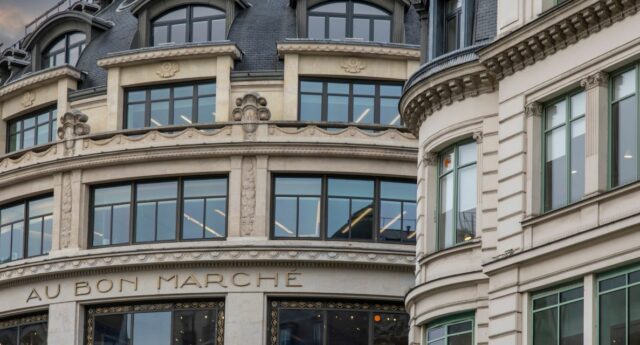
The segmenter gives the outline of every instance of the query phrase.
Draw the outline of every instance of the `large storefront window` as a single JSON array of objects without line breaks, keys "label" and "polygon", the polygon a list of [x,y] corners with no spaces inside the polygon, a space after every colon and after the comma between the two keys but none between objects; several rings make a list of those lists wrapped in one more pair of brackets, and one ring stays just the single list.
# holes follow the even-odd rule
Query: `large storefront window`
[{"label": "large storefront window", "polygon": [[425,343],[428,345],[472,345],[474,336],[474,317],[472,313],[469,314],[457,315],[436,321],[428,325],[427,325],[425,333]]},{"label": "large storefront window", "polygon": [[473,142],[461,143],[441,153],[439,160],[439,206],[438,229],[438,241],[440,249],[448,248],[471,240],[475,237],[477,194],[477,144]]},{"label": "large storefront window", "polygon": [[599,315],[599,345],[631,345],[640,344],[640,267],[633,268],[605,275],[598,279]]},{"label": "large storefront window", "polygon": [[368,241],[415,243],[416,213],[416,186],[414,182],[391,180],[351,178],[347,177],[280,176],[274,179],[274,192],[272,234],[273,238],[289,238]]},{"label": "large storefront window", "polygon": [[352,1],[339,1],[337,2],[329,2],[310,8],[308,12],[308,37],[312,39],[334,39],[355,38],[367,41],[381,42],[385,43],[391,41],[392,19],[391,14],[383,10],[368,4]]},{"label": "large storefront window", "polygon": [[48,330],[47,315],[35,315],[26,317],[4,320],[0,321],[0,344],[5,345],[47,345],[47,334]]},{"label": "large storefront window", "polygon": [[53,207],[53,197],[40,197],[0,207],[0,263],[22,259],[26,257],[33,257],[48,254],[51,249],[52,241]]},{"label": "large storefront window", "polygon": [[49,143],[55,140],[57,127],[57,108],[49,108],[29,115],[23,116],[13,120],[9,121],[7,127],[8,131],[7,136],[8,139],[7,152],[11,152]]},{"label": "large storefront window", "polygon": [[402,121],[398,109],[398,104],[402,90],[402,84],[365,81],[327,81],[310,79],[300,81],[300,100],[299,117],[300,121],[321,122],[340,122],[360,124],[378,124],[390,126],[402,126]]},{"label": "large storefront window", "polygon": [[544,136],[545,158],[544,163],[544,211],[555,209],[580,200],[584,194],[585,176],[585,119],[586,105],[585,92],[579,92],[565,97],[547,106],[545,110],[545,132]]},{"label": "large storefront window", "polygon": [[222,345],[224,337],[224,302],[194,302],[192,303],[178,303],[146,304],[129,306],[95,307],[89,309],[87,317],[87,345]]},{"label": "large storefront window", "polygon": [[227,187],[227,178],[205,178],[196,177],[148,182],[140,182],[92,188],[92,246],[96,247],[123,244],[159,242],[182,240],[199,240],[222,239],[226,237]]},{"label": "large storefront window", "polygon": [[126,106],[125,123],[127,129],[135,129],[173,125],[209,124],[216,122],[216,82],[209,81],[192,84],[183,84],[172,86],[158,86],[151,88],[127,90],[126,95]]},{"label": "large storefront window", "polygon": [[226,39],[226,16],[224,12],[215,8],[207,6],[198,6],[194,5],[174,9],[153,20],[152,25],[152,46],[156,46],[169,43],[181,44],[188,42],[198,43],[203,42],[220,41]]},{"label": "large storefront window", "polygon": [[409,317],[404,310],[404,306],[392,304],[377,304],[342,302],[297,301],[271,301],[269,345],[367,345],[408,344]]},{"label": "large storefront window", "polygon": [[639,162],[638,158],[639,146],[638,136],[639,130],[638,112],[639,108],[638,99],[638,81],[640,68],[637,66],[633,67],[615,75],[611,78],[611,127],[612,161],[611,182],[613,187],[624,185],[638,180]]},{"label": "large storefront window", "polygon": [[534,296],[532,300],[533,308],[533,345],[583,345],[583,287],[579,286],[575,286],[539,294]]}]

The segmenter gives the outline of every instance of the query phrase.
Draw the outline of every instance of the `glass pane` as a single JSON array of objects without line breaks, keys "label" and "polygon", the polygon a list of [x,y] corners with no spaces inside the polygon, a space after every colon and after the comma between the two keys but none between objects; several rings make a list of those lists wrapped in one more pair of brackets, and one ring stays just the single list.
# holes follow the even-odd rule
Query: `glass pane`
[{"label": "glass pane", "polygon": [[354,14],[373,15],[388,16],[388,14],[384,11],[372,6],[367,5],[362,3],[354,3]]},{"label": "glass pane", "polygon": [[204,237],[204,199],[195,199],[193,200],[185,200],[184,203],[182,237],[184,239],[200,239]]},{"label": "glass pane", "polygon": [[370,180],[342,179],[336,178],[328,178],[328,192],[330,196],[339,196],[354,197],[371,198],[373,197],[374,185],[374,181]]},{"label": "glass pane", "polygon": [[131,328],[131,316],[126,314],[116,314],[112,315],[103,315],[95,316],[94,323],[94,332],[93,337],[95,345],[129,345],[132,339]]},{"label": "glass pane", "polygon": [[567,188],[566,173],[567,169],[566,152],[566,129],[564,126],[554,130],[546,135],[546,141],[545,186],[545,209],[548,210],[557,208],[563,206],[567,203]]},{"label": "glass pane", "polygon": [[214,83],[210,83],[206,84],[201,84],[197,85],[197,92],[199,96],[208,95],[215,95],[216,93],[216,84]]},{"label": "glass pane", "polygon": [[112,238],[112,244],[118,244],[129,243],[130,213],[130,204],[125,204],[123,205],[118,205],[113,207],[113,215]]},{"label": "glass pane", "polygon": [[372,84],[353,84],[353,94],[358,95],[365,95],[374,96],[375,92],[376,86]]},{"label": "glass pane", "polygon": [[368,19],[363,19],[355,18],[353,21],[353,38],[359,38],[369,42],[370,39],[370,20]]},{"label": "glass pane", "polygon": [[200,21],[198,22],[194,22],[192,25],[192,42],[206,42],[209,40],[208,35],[209,37],[208,21]]},{"label": "glass pane", "polygon": [[18,345],[17,343],[18,331],[17,327],[13,327],[15,328],[9,328],[0,330],[0,344],[5,345]]},{"label": "glass pane", "polygon": [[21,222],[13,224],[12,244],[11,253],[11,260],[18,260],[24,258],[24,223]]},{"label": "glass pane", "polygon": [[0,228],[0,263],[3,263],[9,261],[11,257],[11,229],[12,229],[11,225],[7,225]]},{"label": "glass pane", "polygon": [[453,150],[450,151],[445,153],[441,155],[440,160],[440,173],[443,174],[452,170],[453,170],[454,166],[454,159],[455,159]]},{"label": "glass pane", "polygon": [[626,340],[626,305],[625,290],[618,290],[600,296],[600,304],[599,308],[600,318],[600,340],[599,345],[614,345],[625,344]]},{"label": "glass pane", "polygon": [[23,128],[25,129],[29,128],[33,128],[35,125],[35,117],[28,117],[23,120]]},{"label": "glass pane", "polygon": [[629,284],[639,283],[640,281],[640,271],[636,271],[629,274],[628,278],[629,282]]},{"label": "glass pane", "polygon": [[218,41],[225,40],[226,38],[226,23],[225,19],[219,19],[211,21],[211,41]]},{"label": "glass pane", "polygon": [[315,12],[336,13],[346,13],[346,3],[344,2],[334,2],[332,3],[326,4],[314,7],[315,8],[310,9],[310,12]]},{"label": "glass pane", "polygon": [[30,129],[23,132],[23,148],[27,148],[31,147],[35,145],[35,129]]},{"label": "glass pane", "polygon": [[79,47],[77,47],[69,50],[69,56],[68,60],[70,65],[74,66],[76,65],[79,58],[80,52],[80,51]]},{"label": "glass pane", "polygon": [[374,98],[370,97],[353,97],[353,110],[354,122],[357,123],[369,124],[374,122]]},{"label": "glass pane", "polygon": [[213,199],[207,199],[206,204],[206,213],[205,234],[205,238],[221,238],[226,236],[226,198],[215,198]]},{"label": "glass pane", "polygon": [[406,241],[415,242],[417,214],[417,207],[416,203],[406,202],[403,205],[403,222],[404,238]]},{"label": "glass pane", "polygon": [[44,216],[43,229],[43,235],[42,254],[47,254],[50,252],[52,245],[52,234],[53,220],[53,216],[46,216],[45,218]]},{"label": "glass pane", "polygon": [[585,150],[585,118],[582,118],[571,123],[571,171],[570,175],[571,181],[571,202],[579,201],[584,194],[584,190]]},{"label": "glass pane", "polygon": [[441,178],[440,183],[440,213],[438,221],[439,233],[439,240],[440,248],[446,248],[452,246],[454,243],[453,225],[454,207],[454,178],[451,174]]},{"label": "glass pane", "polygon": [[373,41],[377,42],[381,42],[385,43],[390,42],[391,28],[391,20],[378,20],[377,18],[374,22],[374,34]]},{"label": "glass pane", "polygon": [[150,127],[154,127],[161,126],[165,126],[170,124],[169,119],[169,101],[163,101],[161,102],[155,102],[151,103]]},{"label": "glass pane", "polygon": [[621,185],[637,180],[637,124],[637,109],[636,96],[634,96],[613,104],[612,109],[612,121],[614,153],[614,160],[612,176],[614,186]]},{"label": "glass pane", "polygon": [[109,245],[111,241],[110,235],[111,233],[111,207],[98,207],[94,209],[93,220],[93,245],[96,246]]},{"label": "glass pane", "polygon": [[462,8],[462,0],[447,0],[446,3],[445,7],[446,9],[446,13],[449,14],[454,12]]},{"label": "glass pane", "polygon": [[321,121],[322,104],[321,103],[323,98],[319,95],[313,95],[301,94],[300,117],[300,121],[312,121],[317,122]]},{"label": "glass pane", "polygon": [[290,310],[282,309],[279,314],[279,344],[296,345],[323,345],[323,312],[310,310]]},{"label": "glass pane", "polygon": [[168,26],[154,26],[153,31],[153,45],[155,46],[169,42],[168,35]]},{"label": "glass pane", "polygon": [[15,206],[5,208],[0,211],[0,218],[1,224],[9,224],[24,219],[24,204],[20,204]]},{"label": "glass pane", "polygon": [[135,104],[127,106],[127,129],[137,129],[145,127],[145,104]]},{"label": "glass pane", "polygon": [[555,305],[558,303],[558,294],[554,294],[547,296],[535,299],[533,303],[533,306],[534,310],[535,310]]},{"label": "glass pane", "polygon": [[176,201],[164,201],[158,203],[158,207],[157,232],[157,240],[159,241],[176,240]]},{"label": "glass pane", "polygon": [[347,199],[329,198],[327,208],[327,235],[329,239],[348,238],[349,226],[349,200]]},{"label": "glass pane", "polygon": [[626,72],[618,76],[613,79],[614,96],[614,100],[617,100],[635,93],[636,91],[636,69],[634,69]]},{"label": "glass pane", "polygon": [[452,324],[448,326],[448,334],[452,334],[459,333],[467,331],[472,331],[472,322],[470,321],[466,321],[458,323]]},{"label": "glass pane", "polygon": [[348,118],[349,108],[348,110],[349,102],[349,98],[346,96],[328,96],[328,100],[327,111],[328,109],[327,120],[330,122],[348,122]]},{"label": "glass pane", "polygon": [[560,307],[560,345],[583,345],[583,301],[568,304]]},{"label": "glass pane", "polygon": [[85,41],[86,37],[85,34],[81,33],[73,33],[69,35],[69,44],[72,45]]},{"label": "glass pane", "polygon": [[373,233],[373,200],[363,200],[357,199],[352,201],[350,225],[350,237],[353,239],[364,239],[371,240]]},{"label": "glass pane", "polygon": [[179,44],[187,42],[186,33],[186,24],[173,24],[175,25],[171,25],[171,42]]},{"label": "glass pane", "polygon": [[380,206],[380,217],[379,222],[380,226],[379,233],[379,238],[384,240],[397,241],[401,241],[402,237],[402,202],[381,201]]},{"label": "glass pane", "polygon": [[456,239],[458,243],[468,241],[474,238],[476,221],[477,187],[476,183],[477,177],[476,166],[474,165],[459,170],[459,175],[458,179],[459,183],[458,192],[458,207]]},{"label": "glass pane", "polygon": [[384,125],[397,126],[402,126],[402,120],[400,114],[398,110],[398,99],[386,98],[381,98],[380,101],[380,124]]},{"label": "glass pane", "polygon": [[224,15],[224,12],[214,8],[205,6],[193,6],[192,9],[192,14],[193,18],[199,18],[213,16],[220,16]]},{"label": "glass pane", "polygon": [[349,93],[349,84],[347,83],[327,83],[327,92],[331,94],[343,94],[348,95]]},{"label": "glass pane", "polygon": [[42,218],[36,218],[29,221],[28,238],[28,248],[27,253],[28,257],[37,256],[41,254],[42,238]]},{"label": "glass pane", "polygon": [[214,123],[216,118],[216,107],[215,109],[216,97],[202,97],[198,99],[198,123]]},{"label": "glass pane", "polygon": [[571,97],[571,116],[572,118],[576,118],[586,114],[586,94],[585,92],[581,92]]},{"label": "glass pane", "polygon": [[408,315],[396,314],[376,314],[373,315],[373,345],[408,344],[408,338],[409,328],[408,323]]},{"label": "glass pane", "polygon": [[629,344],[640,344],[640,284],[629,288]]},{"label": "glass pane", "polygon": [[567,302],[573,300],[578,299],[583,297],[583,289],[584,288],[581,287],[573,289],[560,293],[560,302]]},{"label": "glass pane", "polygon": [[29,217],[33,217],[40,216],[53,213],[53,197],[49,197],[44,199],[34,200],[29,202]]},{"label": "glass pane", "polygon": [[602,292],[621,287],[626,284],[626,277],[625,275],[622,275],[615,277],[604,280],[602,280],[599,284],[599,288],[600,292]]},{"label": "glass pane", "polygon": [[163,100],[169,100],[170,96],[170,88],[161,88],[159,89],[152,89],[150,92],[150,96],[152,101]]},{"label": "glass pane", "polygon": [[128,102],[140,102],[145,101],[146,97],[146,92],[144,91],[131,91],[127,93],[127,96]]},{"label": "glass pane", "polygon": [[295,237],[297,233],[296,223],[297,219],[297,199],[294,197],[277,197],[275,203],[275,215],[274,232],[276,237]]},{"label": "glass pane", "polygon": [[171,342],[171,312],[155,312],[153,313],[140,313],[134,314],[133,331],[134,338],[133,345],[169,345]]},{"label": "glass pane", "polygon": [[321,82],[305,81],[301,81],[300,86],[300,91],[303,92],[307,92],[322,93],[323,83]]},{"label": "glass pane", "polygon": [[477,161],[477,142],[471,142],[466,144],[458,146],[459,166],[463,166]]},{"label": "glass pane", "polygon": [[471,333],[467,333],[465,334],[461,334],[449,337],[448,340],[449,341],[448,345],[472,345],[472,337],[473,337]]},{"label": "glass pane", "polygon": [[414,201],[416,200],[417,188],[416,183],[399,182],[381,181],[380,186],[380,192],[381,198]]},{"label": "glass pane", "polygon": [[329,37],[327,38],[334,39],[344,39],[346,36],[346,22],[345,18],[329,17]]},{"label": "glass pane", "polygon": [[332,345],[368,345],[369,331],[369,314],[365,312],[347,311],[327,311],[327,342]]},{"label": "glass pane", "polygon": [[320,227],[320,198],[314,197],[301,197],[299,200],[299,218],[298,237],[319,237]]},{"label": "glass pane", "polygon": [[37,139],[36,144],[39,145],[48,143],[50,140],[49,123],[38,126],[37,131]]},{"label": "glass pane", "polygon": [[151,203],[138,203],[136,210],[136,236],[135,238],[136,242],[149,242],[155,240],[156,220],[156,206],[155,201]]},{"label": "glass pane", "polygon": [[216,340],[216,316],[215,311],[209,310],[202,310],[200,311],[176,311],[174,314],[174,340],[173,345],[198,345],[215,344]]},{"label": "glass pane", "polygon": [[457,24],[458,18],[459,17],[455,16],[447,19],[445,23],[445,31],[446,31],[444,47],[445,47],[445,53],[451,52],[457,49],[458,43],[458,37],[457,28],[458,30]]},{"label": "glass pane", "polygon": [[94,205],[99,205],[112,204],[126,202],[130,202],[131,198],[131,185],[123,185],[123,186],[96,188],[94,194]]},{"label": "glass pane", "polygon": [[25,325],[20,327],[20,335],[19,344],[24,345],[47,345],[47,339],[48,325],[45,321],[40,323]]},{"label": "glass pane", "polygon": [[173,107],[174,115],[174,124],[179,125],[190,125],[193,123],[192,110],[193,103],[191,99],[187,99],[185,100],[178,100],[174,101],[174,109]]},{"label": "glass pane", "polygon": [[280,177],[276,179],[275,190],[276,194],[281,195],[314,195],[318,196],[321,194],[322,180],[321,178],[300,178]]},{"label": "glass pane", "polygon": [[51,46],[50,45],[49,51],[51,52],[55,52],[64,48],[66,44],[66,37],[62,36],[55,42],[55,44]]},{"label": "glass pane", "polygon": [[398,85],[380,85],[380,93],[382,96],[399,97],[401,96],[402,92],[402,86]]},{"label": "glass pane", "polygon": [[174,10],[155,20],[155,22],[168,21],[178,20],[182,19],[186,19],[187,15],[187,8],[181,8],[183,9]]},{"label": "glass pane", "polygon": [[325,35],[325,17],[309,16],[308,21],[308,37],[311,39],[322,39],[326,38]]},{"label": "glass pane", "polygon": [[191,197],[219,196],[226,196],[227,192],[227,178],[220,178],[218,179],[209,179],[187,180],[184,181],[184,197],[188,198]]},{"label": "glass pane", "polygon": [[436,340],[444,337],[446,333],[446,330],[444,326],[439,326],[441,327],[437,327],[428,329],[427,334],[427,340],[430,341]]},{"label": "glass pane", "polygon": [[152,200],[167,199],[173,199],[177,198],[177,181],[166,181],[168,182],[146,183],[141,183],[137,185],[137,200],[140,201]]},{"label": "glass pane", "polygon": [[558,322],[558,312],[556,308],[552,308],[534,313],[533,318],[533,339],[534,345],[542,345],[557,344]]},{"label": "glass pane", "polygon": [[565,123],[566,119],[566,101],[563,100],[546,108],[546,128],[549,129],[561,124]]}]

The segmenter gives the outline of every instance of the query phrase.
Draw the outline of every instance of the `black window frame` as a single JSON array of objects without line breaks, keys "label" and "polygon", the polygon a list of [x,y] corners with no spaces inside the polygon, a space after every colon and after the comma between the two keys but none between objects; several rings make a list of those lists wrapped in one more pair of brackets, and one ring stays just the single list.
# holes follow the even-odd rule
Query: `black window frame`
[{"label": "black window frame", "polygon": [[[204,80],[193,82],[186,82],[156,85],[144,87],[137,87],[127,88],[124,90],[123,129],[140,129],[155,128],[175,125],[174,105],[176,101],[192,99],[192,123],[187,126],[202,124],[211,124],[217,122],[214,115],[214,122],[210,123],[202,123],[198,122],[199,115],[198,111],[198,101],[202,98],[214,98],[214,110],[217,114],[216,101],[217,103],[217,84],[215,79],[211,80]],[[169,124],[164,126],[151,126],[151,103],[163,101],[168,102],[168,116]],[[128,128],[129,115],[129,105],[144,104],[145,108],[144,115],[145,126],[141,128]],[[194,89],[191,97],[174,97],[175,88],[185,87],[190,86]],[[164,99],[151,100],[151,95],[152,91],[161,89],[169,89],[169,99]],[[145,101],[129,102],[129,94],[134,92],[145,92]],[[201,94],[198,93],[198,86],[213,84],[214,94]]]},{"label": "black window frame", "polygon": [[[70,64],[69,59],[71,50],[76,48],[80,48],[78,56],[78,61],[86,48],[87,42],[87,37],[85,32],[79,31],[71,31],[63,34],[59,36],[43,51],[42,56],[42,69],[51,68],[61,66],[65,64]],[[56,63],[55,65],[48,65],[48,61],[51,56],[54,56],[62,52],[66,53],[65,54],[65,61],[60,64]],[[80,34],[84,35],[84,40],[71,44],[70,43],[70,37],[75,34]],[[64,47],[52,52],[51,48],[64,39]]]},{"label": "black window frame", "polygon": [[[171,26],[181,24],[185,24],[185,43],[193,43],[193,24],[199,22],[207,22],[207,42],[214,42],[212,39],[212,22],[216,20],[225,19],[225,29],[224,38],[227,39],[226,26],[226,11],[215,6],[195,3],[182,6],[175,7],[161,13],[150,21],[150,46],[157,46],[155,42],[155,27],[167,27],[167,43],[161,43],[164,44],[172,44],[171,30]],[[193,17],[193,13],[194,7],[207,7],[222,12],[222,14],[196,18]],[[186,8],[186,18],[164,21],[159,24],[156,22],[166,15],[181,10]],[[200,44],[205,42],[196,42]]]},{"label": "black window frame", "polygon": [[[222,241],[227,239],[229,231],[228,227],[229,223],[228,217],[229,203],[229,175],[191,175],[193,176],[144,179],[92,185],[90,189],[88,241],[88,247],[91,249],[138,245],[161,243],[193,242],[204,241]],[[226,184],[225,207],[227,215],[225,217],[225,236],[214,238],[188,239],[182,239],[183,232],[182,219],[181,215],[184,209],[184,182],[192,180],[205,180],[207,179],[217,180],[220,179],[226,179]],[[136,212],[138,200],[137,195],[137,186],[140,184],[152,183],[173,182],[174,180],[177,184],[176,209],[175,239],[169,240],[161,240],[138,242],[136,240]],[[110,244],[102,245],[94,245],[95,207],[95,190],[102,188],[120,187],[123,186],[130,186],[130,197],[129,202],[123,202],[99,206],[103,207],[108,206],[112,207],[116,205],[129,204],[129,222],[128,233],[129,241],[125,243]],[[113,224],[113,212],[112,210],[110,223]],[[113,228],[111,224],[111,234],[113,234]],[[113,236],[109,237],[112,243]],[[155,199],[150,202],[158,202]],[[153,236],[157,236],[157,231]]]},{"label": "black window frame", "polygon": [[[321,118],[320,122],[328,122],[328,100],[329,96],[348,96],[348,118],[346,122],[339,123],[346,123],[367,125],[370,123],[358,123],[354,122],[353,106],[355,97],[370,97],[374,99],[374,103],[373,116],[374,120],[371,124],[400,128],[405,126],[401,115],[397,125],[381,124],[380,121],[382,107],[380,102],[384,99],[397,99],[399,104],[401,95],[396,97],[392,96],[383,96],[381,93],[381,86],[393,86],[402,88],[402,82],[382,81],[376,81],[361,79],[351,79],[353,80],[341,79],[313,78],[300,78],[298,84],[298,121],[306,121],[302,119],[302,95],[308,95],[321,96]],[[349,94],[328,93],[328,83],[348,84]],[[363,85],[371,85],[375,87],[375,95],[354,94],[354,84]],[[302,91],[302,82],[318,82],[322,83],[322,93],[306,91]]]},{"label": "black window frame", "polygon": [[[277,173],[272,175],[271,182],[271,193],[270,200],[271,204],[270,217],[270,227],[269,234],[271,240],[299,240],[322,241],[349,242],[376,243],[411,245],[416,245],[415,239],[417,234],[417,222],[412,237],[413,241],[405,241],[407,240],[396,241],[384,240],[379,237],[381,199],[380,186],[381,182],[388,182],[413,183],[418,184],[409,179],[380,177],[345,175],[321,174],[299,174]],[[339,179],[343,180],[348,179],[363,181],[372,181],[374,184],[374,192],[372,197],[373,203],[373,225],[371,231],[371,239],[350,239],[329,238],[328,233],[328,182],[331,179]],[[320,233],[318,237],[288,237],[276,236],[275,226],[276,212],[276,198],[279,196],[290,197],[287,195],[276,195],[276,180],[279,178],[315,178],[321,180],[320,208]],[[351,199],[359,199],[359,197],[343,197]],[[418,210],[416,201],[416,219]]]},{"label": "black window frame", "polygon": [[[57,106],[49,106],[36,111],[31,112],[28,114],[20,116],[7,122],[6,135],[5,144],[6,142],[6,153],[16,152],[22,150],[27,149],[41,145],[45,145],[56,141],[57,131]],[[39,126],[40,128],[45,122],[41,123],[43,124],[38,123],[38,118],[47,113],[49,114],[48,121],[49,137],[47,142],[42,144],[37,144]],[[35,144],[27,147],[24,146],[24,131],[34,128],[34,138]],[[14,150],[11,150],[11,137],[17,135],[15,134],[20,133],[20,141]],[[32,118],[34,119],[34,126],[25,129],[24,122]],[[11,133],[11,128],[20,123],[20,129],[17,129],[15,133]]]},{"label": "black window frame", "polygon": [[[445,0],[445,4],[443,10],[443,18],[444,16],[442,31],[443,29],[443,55],[457,50],[461,48],[462,10],[464,4],[462,4],[462,0],[453,0],[454,1],[460,1],[461,5],[452,12],[447,12],[447,2],[451,0]],[[450,20],[455,20],[456,24],[456,37],[455,46],[452,50],[448,50],[448,43],[449,31],[448,24]]]},{"label": "black window frame", "polygon": [[[345,29],[345,38],[350,39],[359,39],[353,37],[354,19],[364,19],[369,21],[369,38],[362,41],[369,42],[389,43],[393,41],[393,35],[394,21],[393,14],[377,5],[364,1],[345,0],[341,1],[332,0],[323,2],[311,7],[307,11],[307,30],[306,37],[309,37],[309,17],[319,17],[324,19],[324,39],[330,39],[330,18],[344,18],[346,26]],[[388,42],[380,41],[375,41],[375,20],[388,20],[390,29]],[[385,15],[376,15],[354,14],[354,6],[356,3],[361,4],[375,8],[387,14]],[[316,8],[333,3],[345,3],[346,9],[345,13],[333,12],[315,12]]]},{"label": "black window frame", "polygon": [[[43,253],[44,237],[44,228],[41,232],[40,247],[40,254],[31,256],[29,256],[29,224],[32,218],[29,213],[29,207],[30,203],[40,201],[48,198],[52,198],[52,205],[51,212],[37,216],[36,218],[53,217],[53,207],[54,209],[53,193],[45,193],[32,197],[16,201],[6,204],[0,206],[0,212],[5,209],[11,208],[19,205],[23,205],[23,216],[21,221],[15,221],[11,223],[3,223],[2,219],[0,219],[0,229],[5,226],[10,225],[12,226],[16,224],[22,223],[23,227],[22,244],[22,257],[14,260],[11,259],[11,254],[8,261],[0,261],[0,265],[8,263],[37,257],[41,257],[49,255],[51,248],[45,253]],[[13,247],[13,230],[11,230],[11,239],[10,254]],[[53,234],[53,227],[52,229],[52,236]]]},{"label": "black window frame", "polygon": [[16,335],[17,335],[16,344],[21,345],[20,340],[21,335],[20,331],[23,327],[40,324],[45,324],[45,345],[48,343],[48,313],[39,313],[20,317],[20,316],[2,320],[0,320],[0,330],[4,330],[8,329],[17,328]]}]

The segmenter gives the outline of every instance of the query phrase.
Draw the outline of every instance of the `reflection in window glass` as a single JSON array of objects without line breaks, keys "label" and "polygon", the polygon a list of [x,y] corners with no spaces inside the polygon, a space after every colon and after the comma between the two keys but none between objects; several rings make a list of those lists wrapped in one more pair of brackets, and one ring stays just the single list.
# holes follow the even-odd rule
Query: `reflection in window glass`
[{"label": "reflection in window glass", "polygon": [[328,223],[327,236],[331,239],[372,239],[373,213],[373,203],[374,181],[341,179],[331,178],[328,181],[328,198],[327,225]]},{"label": "reflection in window glass", "polygon": [[68,64],[72,66],[76,65],[79,58],[86,45],[86,37],[84,33],[74,32],[72,33],[67,33],[61,36],[45,50],[42,56],[42,60],[43,68],[49,68]]},{"label": "reflection in window glass", "polygon": [[438,228],[438,240],[439,248],[442,249],[471,240],[475,237],[477,194],[477,169],[476,165],[477,155],[477,145],[474,141],[469,143],[459,144],[441,154],[439,158],[439,205]]},{"label": "reflection in window glass", "polygon": [[437,321],[432,324],[428,325],[425,333],[426,343],[428,345],[469,345],[473,344],[473,316],[469,315],[468,316],[450,317],[448,320],[440,322]]},{"label": "reflection in window glass", "polygon": [[278,177],[275,181],[275,206],[274,235],[277,237],[289,237],[318,238],[320,235],[321,187],[323,179],[317,178]]},{"label": "reflection in window glass", "polygon": [[635,344],[640,342],[640,299],[640,270],[636,267],[613,275],[609,275],[605,278],[601,278],[598,284],[599,310],[599,344],[604,345],[629,344]]},{"label": "reflection in window glass", "polygon": [[637,180],[638,176],[638,113],[637,88],[636,81],[638,69],[637,67],[612,78],[613,98],[611,107],[612,145],[612,167],[611,178],[613,187],[624,185]]},{"label": "reflection in window glass", "polygon": [[33,316],[11,320],[5,320],[8,321],[3,323],[9,325],[12,327],[0,328],[0,344],[5,345],[47,345],[47,337],[48,329],[47,324],[47,315],[37,315]]},{"label": "reflection in window glass", "polygon": [[53,201],[52,197],[45,197],[28,200],[2,207],[0,207],[0,263],[23,259],[23,258],[44,255],[48,254],[51,248],[51,243],[53,215]]},{"label": "reflection in window glass", "polygon": [[54,107],[49,109],[42,110],[30,115],[23,116],[17,119],[9,121],[7,127],[7,133],[8,143],[7,152],[11,152],[49,143],[54,141],[56,137],[57,125],[57,111]]},{"label": "reflection in window glass", "polygon": [[310,8],[308,12],[308,37],[314,39],[337,39],[352,38],[361,39],[365,41],[384,42],[390,42],[391,34],[391,14],[371,5],[359,2],[351,1],[340,1],[327,4],[323,4]]},{"label": "reflection in window glass", "polygon": [[224,40],[226,36],[225,20],[226,16],[224,12],[215,8],[204,6],[190,5],[179,9],[175,9],[156,18],[152,22],[152,34],[151,45],[156,46],[168,43],[174,43],[179,44],[189,42],[199,43]]},{"label": "reflection in window glass", "polygon": [[416,233],[416,183],[381,181],[380,186],[380,215],[378,235],[381,240],[404,242],[414,240]]},{"label": "reflection in window glass", "polygon": [[444,35],[444,53],[448,53],[460,48],[461,24],[462,0],[446,0],[445,3]]},{"label": "reflection in window glass", "polygon": [[533,345],[581,345],[583,341],[583,287],[575,287],[533,297]]},{"label": "reflection in window glass", "polygon": [[207,179],[205,180],[184,180],[183,221],[183,226],[182,239],[198,239],[221,238],[226,237],[226,231],[227,179]]}]

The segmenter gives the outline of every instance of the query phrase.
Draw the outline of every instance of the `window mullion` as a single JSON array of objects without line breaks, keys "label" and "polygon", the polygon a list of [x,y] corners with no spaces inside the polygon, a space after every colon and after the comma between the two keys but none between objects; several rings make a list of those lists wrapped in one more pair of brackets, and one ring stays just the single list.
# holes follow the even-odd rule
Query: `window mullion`
[{"label": "window mullion", "polygon": [[565,188],[566,194],[565,201],[565,205],[569,205],[571,202],[571,174],[572,168],[571,139],[572,134],[571,109],[571,97],[567,95],[566,100],[566,108],[565,123],[566,127],[565,131],[566,135],[565,142],[566,164],[565,170],[565,178],[567,184]]}]

